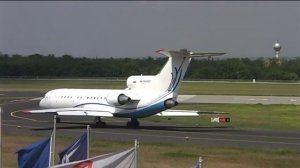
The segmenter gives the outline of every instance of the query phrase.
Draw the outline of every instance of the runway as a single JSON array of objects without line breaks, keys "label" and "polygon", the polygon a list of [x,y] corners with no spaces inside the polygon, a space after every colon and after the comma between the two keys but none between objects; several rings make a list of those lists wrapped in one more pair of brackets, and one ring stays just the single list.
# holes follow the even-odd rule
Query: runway
[{"label": "runway", "polygon": [[[184,125],[174,124],[155,123],[144,120],[140,120],[142,126],[138,129],[130,129],[125,127],[127,119],[105,119],[108,125],[107,128],[92,128],[92,139],[103,140],[132,141],[137,138],[141,143],[192,144],[199,144],[214,147],[230,147],[243,148],[266,149],[286,149],[300,151],[300,132],[288,132],[270,131],[246,129],[240,129],[232,127],[200,127]],[[2,105],[2,131],[5,135],[7,133],[27,136],[30,135],[39,135],[50,136],[53,126],[53,115],[48,115],[38,114],[32,115],[19,112],[22,109],[27,109],[38,108],[38,101],[35,97],[39,97],[44,93],[34,92],[10,92],[1,92],[1,97],[16,97],[20,100],[12,100]],[[57,136],[70,136],[75,137],[86,130],[86,124],[90,124],[94,118],[85,117],[81,118],[75,117],[62,117],[62,123],[57,124]]]},{"label": "runway", "polygon": [[[178,102],[181,103],[214,103],[235,104],[293,104],[300,105],[300,97],[277,96],[249,96],[227,95],[179,95],[178,98]],[[2,92],[4,91],[0,92],[0,97],[13,97],[19,99],[17,100],[22,100],[22,98],[29,99],[27,98],[32,98],[43,97],[45,93],[41,92],[29,92]]]},{"label": "runway", "polygon": [[213,103],[234,104],[266,104],[264,105],[271,104],[293,104],[300,105],[300,97],[296,97],[278,96],[247,96],[227,95],[179,95],[178,98],[178,102],[185,103]]}]

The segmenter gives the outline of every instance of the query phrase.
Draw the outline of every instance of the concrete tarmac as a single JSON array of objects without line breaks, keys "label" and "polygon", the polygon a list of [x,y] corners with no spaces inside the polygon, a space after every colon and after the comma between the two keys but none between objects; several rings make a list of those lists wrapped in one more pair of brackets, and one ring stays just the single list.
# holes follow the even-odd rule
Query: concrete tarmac
[{"label": "concrete tarmac", "polygon": [[[178,98],[178,102],[181,103],[214,103],[235,104],[293,104],[300,105],[300,97],[277,96],[249,96],[227,95],[179,95]],[[45,93],[43,92],[32,91],[24,92],[6,92],[2,91],[1,93],[0,91],[0,97],[13,97],[17,99],[18,100],[22,100],[22,98],[34,98],[43,97]]]},{"label": "concrete tarmac", "polygon": [[300,105],[300,97],[296,97],[278,96],[247,96],[227,95],[179,95],[178,98],[178,102],[185,103],[213,103],[234,104],[266,104],[264,105],[271,104],[293,104]]},{"label": "concrete tarmac", "polygon": [[[271,131],[247,129],[240,129],[232,127],[201,127],[185,125],[174,124],[156,123],[143,120],[140,120],[141,127],[138,129],[130,129],[125,126],[128,119],[109,118],[105,120],[108,125],[106,128],[92,128],[92,139],[97,139],[129,141],[133,142],[134,139],[138,139],[141,142],[157,143],[192,144],[198,144],[215,147],[229,147],[263,149],[286,149],[300,151],[300,132],[293,132]],[[42,93],[31,93],[27,92],[25,96],[23,93],[7,93],[1,92],[1,97],[12,97],[12,95],[22,98],[19,100],[13,100],[2,105],[2,113],[3,113],[1,126],[3,135],[7,133],[26,136],[33,135],[39,135],[48,136],[51,134],[53,127],[53,116],[48,114],[25,114],[20,112],[20,110],[38,108],[38,100],[35,98],[41,96]],[[57,124],[57,135],[76,137],[86,130],[86,125],[92,123],[93,118],[89,117],[62,117],[62,123]]]}]

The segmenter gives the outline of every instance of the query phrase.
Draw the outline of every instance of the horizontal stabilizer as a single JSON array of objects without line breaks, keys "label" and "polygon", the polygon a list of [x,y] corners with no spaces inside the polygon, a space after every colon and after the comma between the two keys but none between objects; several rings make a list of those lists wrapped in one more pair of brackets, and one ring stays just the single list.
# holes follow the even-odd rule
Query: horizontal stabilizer
[{"label": "horizontal stabilizer", "polygon": [[219,56],[227,54],[225,53],[196,53],[190,52],[190,56],[193,57],[206,57]]},{"label": "horizontal stabilizer", "polygon": [[227,53],[222,52],[218,53],[220,52],[206,53],[197,53],[190,51],[186,49],[182,49],[178,51],[179,50],[173,50],[161,49],[155,52],[162,54],[163,55],[169,56],[168,55],[168,53],[172,53],[173,54],[182,56],[187,57],[209,57],[225,55]]}]

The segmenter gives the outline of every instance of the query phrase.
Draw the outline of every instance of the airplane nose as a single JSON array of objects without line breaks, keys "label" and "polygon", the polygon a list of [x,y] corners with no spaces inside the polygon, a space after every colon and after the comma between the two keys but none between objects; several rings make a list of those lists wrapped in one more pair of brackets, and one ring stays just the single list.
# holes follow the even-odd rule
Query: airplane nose
[{"label": "airplane nose", "polygon": [[39,106],[43,108],[46,108],[47,107],[47,103],[44,97],[39,103]]}]

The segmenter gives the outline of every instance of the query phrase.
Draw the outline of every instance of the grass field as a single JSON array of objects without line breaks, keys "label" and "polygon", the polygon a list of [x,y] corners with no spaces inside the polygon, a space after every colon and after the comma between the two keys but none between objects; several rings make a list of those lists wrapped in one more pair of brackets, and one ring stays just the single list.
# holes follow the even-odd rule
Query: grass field
[{"label": "grass field", "polygon": [[123,89],[127,86],[125,81],[119,81],[115,80],[111,81],[97,80],[0,80],[0,87],[1,91],[47,91],[52,89],[63,88],[80,88],[95,89],[99,88],[104,89]]},{"label": "grass field", "polygon": [[[290,84],[284,83],[280,84],[264,83],[231,83],[209,82],[183,82],[180,90],[180,94],[189,94],[198,95],[202,94],[215,95],[265,95],[270,96],[274,95],[281,96],[300,96],[300,83]],[[0,91],[42,91],[46,92],[52,89],[63,88],[80,88],[103,89],[122,89],[126,88],[126,81],[110,80],[47,80],[0,80]]]},{"label": "grass field", "polygon": [[261,83],[218,83],[204,82],[194,83],[188,82],[184,82],[181,89],[180,94],[187,94],[198,95],[202,94],[215,95],[251,95],[274,96],[300,96],[300,83],[298,84],[287,84],[281,83],[283,84]]},{"label": "grass field", "polygon": [[[170,144],[144,143],[140,141],[139,162],[141,168],[174,168],[192,167],[197,161],[199,156],[203,156],[205,168],[213,168],[217,167],[224,168],[255,168],[259,167],[274,168],[300,167],[300,153],[284,149],[264,150],[229,148],[219,148],[200,145],[180,144],[182,145]],[[176,108],[183,109],[190,109],[202,111],[221,111],[231,113],[227,116],[231,117],[231,122],[225,124],[238,128],[262,129],[288,131],[300,131],[300,106],[292,105],[263,105],[259,104],[253,105],[227,104],[196,104],[192,105],[181,105]],[[269,95],[292,96],[300,96],[300,84],[266,84],[258,83],[254,84],[250,83],[219,83],[201,82],[197,83],[189,82],[183,82],[180,94],[212,94],[235,95]],[[57,88],[89,88],[122,89],[126,87],[126,81],[78,80],[0,80],[0,91],[46,91]],[[17,157],[15,153],[17,150],[35,141],[45,138],[44,136],[34,134],[29,136],[16,135],[12,133],[7,133],[2,136],[2,167],[7,168],[12,168],[17,167]],[[95,140],[92,139],[91,146],[91,156],[99,155],[104,153],[121,151],[132,147],[134,143],[119,141],[108,141],[99,139]],[[196,126],[215,126],[220,124],[210,123],[211,115],[204,115],[199,118],[193,118],[185,117],[168,119],[159,117],[152,117],[145,119],[157,122],[172,122]],[[73,141],[74,137],[58,135],[56,141],[56,152]],[[12,98],[6,99],[2,98],[0,103],[14,99]]]},{"label": "grass field", "polygon": [[[283,149],[269,150],[255,150],[247,149],[225,148],[208,147],[201,145],[195,145],[183,144],[179,145],[169,144],[153,144],[140,142],[138,161],[141,168],[188,168],[194,166],[197,161],[199,156],[202,156],[203,160],[203,167],[208,168],[241,168],[239,167],[248,168],[258,168],[256,167],[273,168],[300,167],[300,153]],[[3,138],[3,144],[5,144],[2,150],[3,154],[3,161],[2,166],[6,168],[13,168],[17,167],[16,155],[15,152],[25,146],[38,140],[44,139],[45,137],[34,135],[27,137],[9,134],[6,134]],[[94,156],[111,152],[118,152],[133,147],[133,143],[119,141],[93,140],[92,138],[91,145],[91,156]],[[64,147],[70,144],[74,139],[69,137],[61,136],[62,135],[56,137],[56,151],[60,151]],[[55,161],[58,161],[57,155]]]},{"label": "grass field", "polygon": [[[300,106],[294,105],[267,105],[257,104],[253,105],[233,104],[195,104],[191,105],[180,105],[175,108],[182,109],[204,111],[217,111],[226,112],[230,113],[222,116],[231,117],[231,122],[220,124],[223,126],[232,126],[236,128],[242,128],[261,129],[270,130],[293,131],[300,131]],[[171,119],[171,120],[165,117],[161,117],[155,116],[147,118],[146,119],[151,121],[158,122],[179,123],[186,124],[194,126],[221,126],[217,123],[211,123],[210,118],[216,116],[207,114],[203,114],[200,118],[190,117],[175,117]]]}]

